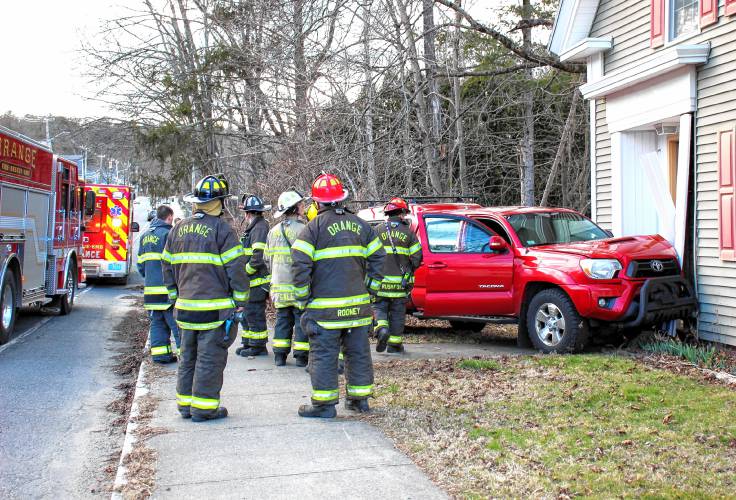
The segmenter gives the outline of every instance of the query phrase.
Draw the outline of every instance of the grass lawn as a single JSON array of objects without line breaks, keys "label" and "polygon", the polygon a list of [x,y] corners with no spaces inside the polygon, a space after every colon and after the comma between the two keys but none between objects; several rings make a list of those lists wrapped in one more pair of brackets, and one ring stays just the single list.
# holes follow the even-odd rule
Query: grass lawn
[{"label": "grass lawn", "polygon": [[395,361],[376,365],[377,397],[372,406],[378,410],[368,419],[380,427],[439,484],[456,497],[472,498],[503,497],[557,498],[561,497],[736,498],[736,390],[645,366],[630,358],[602,355],[572,355],[491,359]]}]

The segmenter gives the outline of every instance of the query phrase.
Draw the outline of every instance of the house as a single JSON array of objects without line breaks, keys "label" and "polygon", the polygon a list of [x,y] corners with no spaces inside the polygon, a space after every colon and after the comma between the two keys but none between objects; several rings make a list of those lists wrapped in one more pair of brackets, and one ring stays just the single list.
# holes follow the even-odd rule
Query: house
[{"label": "house", "polygon": [[564,61],[586,63],[588,80],[580,89],[590,108],[592,218],[617,236],[660,233],[674,244],[686,270],[695,283],[700,304],[698,327],[701,338],[736,346],[736,0],[561,0],[548,48]]}]

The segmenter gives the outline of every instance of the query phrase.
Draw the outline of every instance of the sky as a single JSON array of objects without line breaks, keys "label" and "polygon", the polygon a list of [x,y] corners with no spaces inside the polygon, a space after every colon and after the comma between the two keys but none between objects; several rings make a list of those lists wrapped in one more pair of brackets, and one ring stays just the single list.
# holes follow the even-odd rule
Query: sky
[{"label": "sky", "polygon": [[123,10],[120,4],[125,0],[119,0],[114,3],[108,0],[0,0],[0,38],[2,42],[0,56],[4,70],[0,83],[0,114],[10,111],[19,116],[30,115],[61,115],[75,117],[100,116],[110,114],[104,105],[84,98],[94,89],[84,74],[84,61],[78,51],[84,41],[99,32],[101,20],[115,15]]},{"label": "sky", "polygon": [[[95,85],[85,73],[85,58],[79,51],[85,41],[94,39],[105,19],[112,19],[130,12],[127,7],[136,7],[140,5],[140,0],[0,0],[0,58],[4,70],[0,82],[0,114],[10,111],[19,116],[31,115],[36,116],[53,115],[82,118],[89,117],[110,116],[111,112],[105,104],[88,98],[94,94]],[[469,10],[481,20],[485,19],[491,4],[506,3],[510,0],[471,0]]]}]

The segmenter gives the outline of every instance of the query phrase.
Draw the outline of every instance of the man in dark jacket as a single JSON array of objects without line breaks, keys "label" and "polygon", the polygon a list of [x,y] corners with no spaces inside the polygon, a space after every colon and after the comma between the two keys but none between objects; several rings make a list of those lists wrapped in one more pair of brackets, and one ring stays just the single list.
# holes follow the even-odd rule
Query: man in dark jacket
[{"label": "man in dark jacket", "polygon": [[223,210],[223,200],[229,196],[227,182],[221,178],[207,176],[198,183],[194,191],[183,199],[194,203],[193,215],[177,224],[168,237],[163,256],[164,282],[168,290],[170,299],[175,300],[175,312],[177,323],[181,329],[182,345],[177,384],[177,405],[182,416],[197,421],[225,418],[229,412],[220,405],[220,394],[228,351],[235,339],[237,330],[233,326],[233,313],[242,311],[247,303],[249,292],[249,280],[245,270],[246,263],[243,250],[235,232],[221,217]]},{"label": "man in dark jacket", "polygon": [[377,341],[376,352],[383,352],[388,346],[388,353],[403,353],[403,334],[405,323],[406,301],[413,286],[415,270],[421,265],[422,257],[421,245],[409,222],[404,218],[409,211],[408,203],[400,198],[394,198],[383,208],[387,219],[376,230],[387,254],[383,269],[384,277],[374,305],[376,324]]},{"label": "man in dark jacket", "polygon": [[172,351],[170,339],[173,334],[175,340],[177,353],[180,345],[180,338],[178,329],[173,316],[172,306],[169,302],[167,289],[164,285],[161,263],[161,258],[168,234],[172,227],[173,210],[165,205],[160,205],[155,212],[156,216],[151,222],[147,231],[141,235],[137,260],[137,268],[140,274],[144,279],[144,308],[148,311],[151,322],[149,336],[150,350],[153,361],[159,363],[169,363],[177,360],[176,354]]},{"label": "man in dark jacket", "polygon": [[369,411],[368,399],[373,393],[373,370],[368,337],[372,318],[369,296],[379,290],[382,279],[381,271],[385,254],[382,244],[368,224],[341,205],[349,194],[337,177],[324,173],[316,179],[312,188],[312,198],[321,205],[316,218],[309,223],[292,246],[295,297],[306,307],[302,322],[309,336],[310,348],[310,371],[312,386],[312,405],[303,405],[299,410],[299,415],[305,417],[332,418],[336,416],[335,406],[339,401],[338,358],[341,348],[345,356],[347,408],[362,412]]},{"label": "man in dark jacket", "polygon": [[257,196],[247,195],[242,198],[241,209],[246,212],[246,221],[247,227],[241,240],[245,252],[247,263],[245,269],[250,279],[250,296],[243,321],[242,346],[237,349],[236,353],[243,357],[252,356],[267,355],[267,347],[268,335],[265,311],[269,289],[270,277],[264,253],[266,249],[269,226],[262,213],[271,209],[271,205],[265,205],[262,199]]}]

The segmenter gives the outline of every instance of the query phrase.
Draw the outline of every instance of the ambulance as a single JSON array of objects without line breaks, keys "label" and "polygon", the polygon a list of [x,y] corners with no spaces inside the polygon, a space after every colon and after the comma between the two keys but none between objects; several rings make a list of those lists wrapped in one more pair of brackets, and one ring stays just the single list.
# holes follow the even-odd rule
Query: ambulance
[{"label": "ambulance", "polygon": [[118,185],[88,184],[84,190],[95,193],[95,209],[91,220],[86,224],[83,239],[84,248],[83,255],[83,266],[85,275],[89,279],[109,279],[121,284],[125,284],[131,271],[133,248],[133,242],[132,233],[139,231],[138,223],[133,221],[133,190],[130,186]]}]

